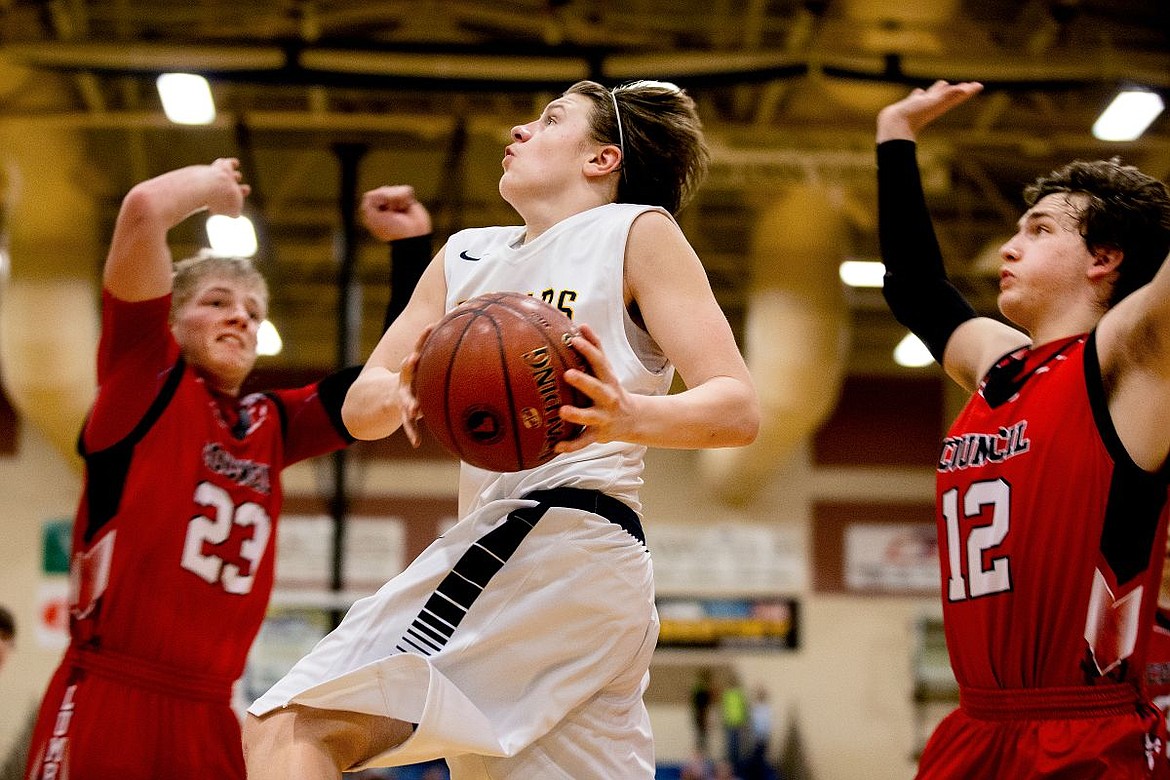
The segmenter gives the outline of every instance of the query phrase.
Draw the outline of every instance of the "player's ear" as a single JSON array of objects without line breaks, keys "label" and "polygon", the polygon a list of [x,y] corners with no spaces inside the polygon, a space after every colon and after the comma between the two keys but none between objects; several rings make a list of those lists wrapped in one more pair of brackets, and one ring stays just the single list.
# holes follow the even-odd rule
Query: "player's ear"
[{"label": "player's ear", "polygon": [[605,144],[598,147],[587,161],[585,165],[585,175],[590,176],[602,176],[619,171],[622,163],[622,155],[618,146],[611,144]]},{"label": "player's ear", "polygon": [[1122,262],[1124,254],[1121,249],[1114,247],[1099,247],[1093,250],[1093,262],[1088,274],[1092,278],[1100,278],[1116,271]]}]

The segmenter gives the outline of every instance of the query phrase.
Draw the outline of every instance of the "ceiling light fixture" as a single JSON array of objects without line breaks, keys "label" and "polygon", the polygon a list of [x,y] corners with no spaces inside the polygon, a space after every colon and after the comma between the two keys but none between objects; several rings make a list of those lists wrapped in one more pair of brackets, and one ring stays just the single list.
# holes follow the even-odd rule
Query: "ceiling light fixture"
[{"label": "ceiling light fixture", "polygon": [[185,73],[168,73],[158,76],[156,83],[165,114],[172,123],[190,125],[206,125],[214,121],[216,114],[214,102],[208,82],[202,75]]},{"label": "ceiling light fixture", "polygon": [[885,270],[884,264],[876,261],[846,260],[839,265],[839,276],[842,282],[851,287],[882,288]]},{"label": "ceiling light fixture", "polygon": [[927,366],[934,362],[933,357],[923,342],[912,333],[908,333],[894,349],[893,356],[895,363],[901,366],[911,368],[919,368]]},{"label": "ceiling light fixture", "polygon": [[1105,141],[1131,141],[1139,138],[1165,107],[1160,95],[1153,91],[1138,89],[1126,89],[1119,92],[1110,104],[1094,123],[1092,131],[1095,138]]},{"label": "ceiling light fixture", "polygon": [[282,340],[276,328],[270,320],[266,319],[260,324],[257,335],[257,355],[271,356],[279,354],[283,348]]},{"label": "ceiling light fixture", "polygon": [[257,252],[258,244],[253,224],[245,215],[234,218],[224,215],[211,215],[206,222],[206,231],[212,252],[218,256],[239,257],[253,257]]}]

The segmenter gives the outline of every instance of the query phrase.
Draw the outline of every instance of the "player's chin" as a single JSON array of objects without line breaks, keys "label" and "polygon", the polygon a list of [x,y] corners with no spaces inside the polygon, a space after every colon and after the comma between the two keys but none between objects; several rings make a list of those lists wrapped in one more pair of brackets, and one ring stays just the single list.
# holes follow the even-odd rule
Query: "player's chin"
[{"label": "player's chin", "polygon": [[250,374],[256,363],[257,357],[254,352],[241,351],[237,353],[218,357],[212,361],[210,368],[213,372],[223,377],[228,378],[237,383],[241,383]]}]

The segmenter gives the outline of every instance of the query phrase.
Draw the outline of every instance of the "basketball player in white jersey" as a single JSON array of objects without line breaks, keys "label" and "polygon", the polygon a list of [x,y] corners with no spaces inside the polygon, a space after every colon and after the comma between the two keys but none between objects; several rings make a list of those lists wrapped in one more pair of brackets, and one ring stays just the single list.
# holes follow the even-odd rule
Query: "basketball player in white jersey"
[{"label": "basketball player in white jersey", "polygon": [[[717,304],[700,261],[672,217],[693,194],[706,170],[707,152],[693,102],[680,88],[660,82],[637,82],[611,90],[581,81],[548,105],[537,119],[513,128],[499,191],[522,217],[524,225],[465,230],[452,236],[424,273],[407,307],[384,335],[346,399],[342,415],[352,435],[368,440],[388,436],[402,424],[413,441],[417,404],[409,389],[421,335],[457,303],[481,293],[509,290],[533,294],[568,313],[583,333],[573,341],[593,373],[570,372],[568,380],[592,399],[590,408],[563,407],[561,417],[586,428],[579,438],[558,445],[558,457],[531,470],[498,474],[462,465],[459,523],[375,595],[356,603],[340,626],[251,707],[244,738],[250,778],[339,778],[341,771],[445,758],[454,778],[625,780],[654,777],[653,743],[643,697],[658,630],[651,565],[642,530],[639,491],[646,447],[695,448],[742,446],[754,440],[759,422],[758,398],[727,321]],[[688,389],[668,396],[676,368]]]}]

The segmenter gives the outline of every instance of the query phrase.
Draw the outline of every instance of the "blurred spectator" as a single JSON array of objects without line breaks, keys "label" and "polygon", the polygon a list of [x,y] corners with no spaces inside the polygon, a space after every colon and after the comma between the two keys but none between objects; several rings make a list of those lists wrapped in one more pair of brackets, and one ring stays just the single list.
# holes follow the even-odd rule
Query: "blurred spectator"
[{"label": "blurred spectator", "polygon": [[732,672],[722,693],[721,702],[722,723],[725,735],[725,759],[733,768],[738,767],[744,758],[743,749],[744,732],[749,718],[749,708],[746,694],[736,674]]},{"label": "blurred spectator", "polygon": [[736,771],[733,764],[729,761],[720,761],[715,766],[714,773],[711,780],[743,780]]},{"label": "blurred spectator", "polygon": [[762,686],[758,686],[754,692],[750,712],[750,720],[752,740],[752,755],[758,755],[766,757],[773,727],[773,713],[766,689]]},{"label": "blurred spectator", "polygon": [[714,776],[714,767],[708,755],[698,751],[696,751],[689,761],[681,767],[680,776],[680,780],[712,780]]},{"label": "blurred spectator", "polygon": [[0,668],[2,668],[15,646],[16,627],[14,618],[11,612],[5,606],[0,606]]},{"label": "blurred spectator", "polygon": [[708,668],[701,668],[698,673],[691,694],[692,716],[695,735],[695,749],[705,757],[710,755],[709,744],[709,728],[710,708],[712,703],[713,695],[711,672]]},{"label": "blurred spectator", "polygon": [[754,690],[750,710],[751,750],[744,763],[738,767],[742,780],[776,780],[779,775],[767,759],[773,727],[773,712],[766,689],[762,686],[757,686]]}]

